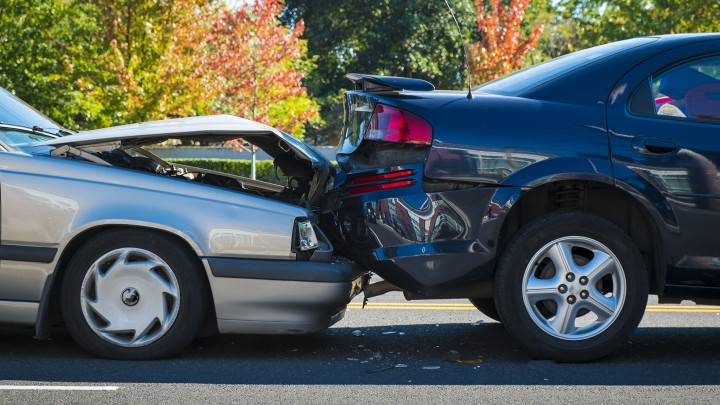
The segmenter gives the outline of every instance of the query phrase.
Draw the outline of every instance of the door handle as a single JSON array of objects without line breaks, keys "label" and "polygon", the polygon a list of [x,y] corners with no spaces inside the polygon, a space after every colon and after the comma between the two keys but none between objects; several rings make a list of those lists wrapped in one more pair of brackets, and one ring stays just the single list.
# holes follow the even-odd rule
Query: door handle
[{"label": "door handle", "polygon": [[667,139],[653,138],[635,137],[631,142],[634,150],[639,153],[647,155],[652,155],[669,154],[675,152],[678,148],[676,143]]}]

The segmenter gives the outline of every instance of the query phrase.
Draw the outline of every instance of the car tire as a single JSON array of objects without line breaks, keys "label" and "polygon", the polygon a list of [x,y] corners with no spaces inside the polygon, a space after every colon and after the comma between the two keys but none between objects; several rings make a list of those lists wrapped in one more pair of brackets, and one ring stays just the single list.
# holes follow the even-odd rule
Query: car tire
[{"label": "car tire", "polygon": [[485,298],[481,299],[477,298],[471,298],[470,301],[482,314],[493,320],[500,322],[500,318],[497,309],[494,299],[490,298]]},{"label": "car tire", "polygon": [[70,261],[62,280],[61,304],[63,317],[70,333],[79,345],[93,354],[110,359],[141,360],[164,358],[177,354],[195,338],[207,313],[209,297],[207,283],[199,260],[182,244],[158,232],[122,229],[108,231],[95,236],[79,248]]},{"label": "car tire", "polygon": [[608,355],[636,329],[644,313],[648,294],[648,278],[641,254],[632,239],[614,224],[598,216],[578,211],[559,211],[542,217],[520,230],[507,245],[498,265],[495,281],[495,299],[500,317],[507,330],[529,349],[533,358],[548,358],[564,362],[581,362],[594,360]]}]

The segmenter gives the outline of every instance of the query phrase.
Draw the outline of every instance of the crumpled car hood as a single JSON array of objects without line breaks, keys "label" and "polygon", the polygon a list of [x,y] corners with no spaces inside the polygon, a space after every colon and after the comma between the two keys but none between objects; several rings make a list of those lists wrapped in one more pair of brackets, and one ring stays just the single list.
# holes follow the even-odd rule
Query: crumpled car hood
[{"label": "crumpled car hood", "polygon": [[[253,140],[267,145],[271,142],[276,143],[275,149],[278,155],[289,150],[293,151],[297,157],[308,161],[317,168],[331,164],[319,152],[290,135],[269,126],[253,121],[230,115],[213,115],[146,122],[112,127],[88,131],[84,131],[71,135],[43,142],[37,145],[57,147],[67,145],[81,149],[104,144],[118,143],[124,147],[139,146],[159,143],[168,139],[184,139],[211,142],[220,142],[238,138],[244,138],[254,143]],[[265,151],[274,156],[272,148]]]}]

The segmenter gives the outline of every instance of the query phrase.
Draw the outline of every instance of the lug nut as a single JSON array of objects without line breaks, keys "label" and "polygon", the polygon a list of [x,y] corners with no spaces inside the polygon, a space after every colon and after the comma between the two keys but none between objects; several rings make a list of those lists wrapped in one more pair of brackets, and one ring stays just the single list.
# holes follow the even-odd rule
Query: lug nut
[{"label": "lug nut", "polygon": [[580,292],[580,297],[584,299],[587,299],[589,296],[589,292],[586,290],[584,290]]},{"label": "lug nut", "polygon": [[574,304],[576,301],[576,297],[573,295],[571,295],[567,297],[567,302],[570,304]]},{"label": "lug nut", "polygon": [[566,276],[566,280],[569,282],[570,282],[574,281],[575,277],[576,276],[572,273],[568,273]]},{"label": "lug nut", "polygon": [[558,291],[563,294],[567,292],[568,288],[566,285],[562,284],[558,287]]},{"label": "lug nut", "polygon": [[588,283],[588,278],[585,276],[581,276],[579,280],[580,284],[585,285]]}]

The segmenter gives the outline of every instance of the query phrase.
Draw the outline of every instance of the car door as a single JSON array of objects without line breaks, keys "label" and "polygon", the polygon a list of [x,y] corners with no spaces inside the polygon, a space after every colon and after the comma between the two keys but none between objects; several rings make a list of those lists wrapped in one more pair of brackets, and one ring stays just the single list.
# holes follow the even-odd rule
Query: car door
[{"label": "car door", "polygon": [[610,96],[607,111],[607,120],[613,165],[617,182],[641,194],[659,212],[665,223],[665,228],[660,231],[672,237],[665,237],[666,256],[668,267],[667,284],[720,287],[720,168],[720,41],[712,40],[679,47],[654,56],[629,71],[617,84]]}]

